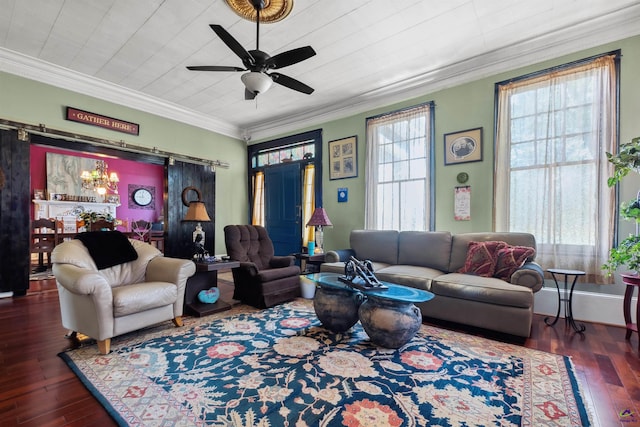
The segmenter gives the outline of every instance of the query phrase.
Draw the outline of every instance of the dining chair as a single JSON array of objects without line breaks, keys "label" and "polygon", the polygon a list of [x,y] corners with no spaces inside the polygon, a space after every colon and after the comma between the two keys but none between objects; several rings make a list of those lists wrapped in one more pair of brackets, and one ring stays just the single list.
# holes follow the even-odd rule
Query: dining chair
[{"label": "dining chair", "polygon": [[151,228],[152,223],[145,220],[138,220],[132,222],[131,230],[134,234],[131,238],[145,242],[149,242],[149,236]]},{"label": "dining chair", "polygon": [[38,266],[35,271],[45,271],[46,269],[44,262],[44,254],[47,254],[47,266],[51,266],[51,253],[57,243],[58,238],[57,234],[58,232],[55,219],[40,218],[31,222],[31,236],[30,253],[38,253]]},{"label": "dining chair", "polygon": [[90,223],[89,227],[89,231],[100,231],[107,230],[112,231],[114,228],[114,224],[112,221],[108,221],[104,219],[100,219]]}]

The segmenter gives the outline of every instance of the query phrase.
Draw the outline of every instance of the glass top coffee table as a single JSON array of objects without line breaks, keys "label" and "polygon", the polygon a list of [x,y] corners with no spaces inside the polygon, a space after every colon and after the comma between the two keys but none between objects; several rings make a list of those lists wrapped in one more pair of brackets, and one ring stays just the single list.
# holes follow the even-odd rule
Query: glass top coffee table
[{"label": "glass top coffee table", "polygon": [[317,288],[314,300],[314,309],[318,317],[325,327],[335,332],[342,332],[350,328],[359,320],[373,343],[389,348],[398,348],[405,344],[413,338],[421,325],[422,317],[421,312],[414,304],[428,301],[434,298],[434,294],[427,291],[387,282],[382,282],[387,289],[370,289],[364,290],[355,288],[339,280],[340,275],[335,273],[318,273],[305,276],[310,280],[316,282]]}]

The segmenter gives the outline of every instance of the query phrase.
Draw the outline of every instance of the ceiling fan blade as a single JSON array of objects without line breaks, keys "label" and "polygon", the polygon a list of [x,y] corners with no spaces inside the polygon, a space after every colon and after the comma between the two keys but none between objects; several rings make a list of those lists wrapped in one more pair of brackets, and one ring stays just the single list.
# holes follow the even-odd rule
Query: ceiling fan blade
[{"label": "ceiling fan blade", "polygon": [[254,92],[252,92],[245,88],[245,100],[251,100],[255,99],[256,95]]},{"label": "ceiling fan blade", "polygon": [[289,88],[306,94],[310,94],[314,92],[314,89],[299,81],[283,74],[279,73],[272,73],[268,76],[270,76],[274,82]]},{"label": "ceiling fan blade", "polygon": [[227,46],[243,61],[243,63],[247,62],[251,64],[255,63],[255,60],[249,52],[232,36],[220,25],[211,24],[210,27]]},{"label": "ceiling fan blade", "polygon": [[293,49],[276,55],[270,58],[267,62],[267,67],[274,69],[278,69],[301,62],[317,54],[311,46],[306,46],[299,48]]},{"label": "ceiling fan blade", "polygon": [[243,68],[231,66],[187,66],[186,68],[193,71],[245,71],[245,69]]}]

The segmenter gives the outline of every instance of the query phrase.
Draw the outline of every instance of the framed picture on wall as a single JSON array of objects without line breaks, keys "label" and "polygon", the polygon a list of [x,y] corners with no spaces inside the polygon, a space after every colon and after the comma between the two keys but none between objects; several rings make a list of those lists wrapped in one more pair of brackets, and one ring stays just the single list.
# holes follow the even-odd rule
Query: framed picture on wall
[{"label": "framed picture on wall", "polygon": [[450,133],[444,135],[445,161],[445,165],[482,161],[482,127]]},{"label": "framed picture on wall", "polygon": [[43,189],[34,189],[34,194],[33,196],[35,200],[44,200],[46,199],[45,194],[45,190]]},{"label": "framed picture on wall", "polygon": [[357,136],[352,136],[338,140],[329,141],[329,164],[330,180],[357,177]]}]

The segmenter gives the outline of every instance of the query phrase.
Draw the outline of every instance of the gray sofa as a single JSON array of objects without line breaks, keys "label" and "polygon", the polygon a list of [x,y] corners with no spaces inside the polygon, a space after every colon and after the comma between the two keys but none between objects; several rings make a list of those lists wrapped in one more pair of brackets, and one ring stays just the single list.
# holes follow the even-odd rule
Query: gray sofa
[{"label": "gray sofa", "polygon": [[503,241],[512,246],[524,246],[536,248],[535,236],[527,233],[500,233],[494,232],[454,234],[447,232],[427,232],[380,230],[353,230],[350,235],[350,249],[329,251],[325,254],[325,263],[321,265],[321,272],[331,272],[344,274],[344,264],[352,255],[361,260],[371,260],[376,275],[380,280],[426,290],[435,294],[435,299],[417,305],[424,316],[460,323],[524,337],[529,337],[533,317],[534,293],[543,287],[543,270],[534,261],[535,253],[526,260],[525,264],[514,272],[508,281],[497,278],[457,273],[465,264],[469,242]]}]

